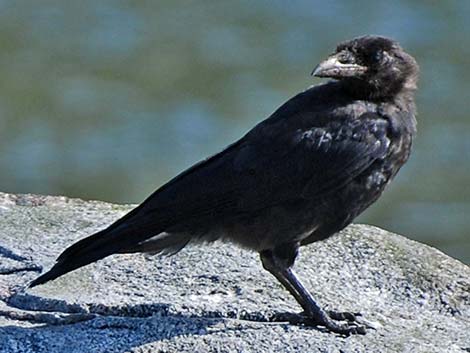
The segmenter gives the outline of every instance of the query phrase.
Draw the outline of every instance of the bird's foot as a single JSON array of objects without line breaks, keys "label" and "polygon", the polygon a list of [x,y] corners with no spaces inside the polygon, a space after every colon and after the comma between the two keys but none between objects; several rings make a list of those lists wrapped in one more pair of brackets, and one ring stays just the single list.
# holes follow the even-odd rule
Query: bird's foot
[{"label": "bird's foot", "polygon": [[363,316],[359,313],[344,312],[326,311],[328,312],[322,311],[319,316],[315,315],[310,315],[305,312],[299,314],[283,312],[284,313],[278,313],[273,316],[270,321],[275,322],[279,322],[286,321],[293,325],[316,326],[323,326],[328,331],[344,335],[359,334],[366,334],[366,327],[373,327],[358,322],[357,318]]},{"label": "bird's foot", "polygon": [[313,313],[309,313],[303,312],[302,315],[306,317],[306,324],[309,324],[313,326],[324,326],[328,331],[348,336],[352,334],[366,334],[366,326],[359,323],[357,319],[362,314],[358,313],[327,311],[322,311]]}]

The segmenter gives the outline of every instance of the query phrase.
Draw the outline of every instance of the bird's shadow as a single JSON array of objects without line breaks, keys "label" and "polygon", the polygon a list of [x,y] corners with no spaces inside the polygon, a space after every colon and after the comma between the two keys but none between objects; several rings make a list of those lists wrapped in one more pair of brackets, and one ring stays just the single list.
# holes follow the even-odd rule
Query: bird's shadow
[{"label": "bird's shadow", "polygon": [[140,346],[165,340],[170,340],[175,337],[180,336],[198,335],[202,336],[208,334],[208,328],[216,323],[216,319],[206,320],[191,319],[174,316],[133,319],[111,317],[94,319],[90,322],[64,326],[48,325],[37,327],[24,327],[11,325],[0,328],[0,337],[4,336],[5,342],[9,345],[8,352],[23,352],[28,351],[57,353],[66,351],[71,352],[84,352],[90,349],[94,352],[126,352]]},{"label": "bird's shadow", "polygon": [[[232,330],[243,331],[245,325],[217,325],[222,322],[233,319],[244,322],[259,323],[300,324],[299,315],[290,313],[277,313],[271,316],[261,312],[222,313],[217,311],[205,312],[199,315],[175,311],[169,303],[146,303],[134,305],[110,306],[102,304],[90,304],[85,311],[82,307],[61,300],[44,298],[22,292],[14,294],[5,303],[12,309],[8,312],[0,310],[0,315],[18,323],[0,327],[0,341],[7,341],[10,347],[16,347],[12,352],[30,351],[39,352],[63,352],[66,346],[68,352],[83,352],[86,346],[96,352],[108,352],[111,348],[113,352],[125,352],[140,346],[173,339],[179,336],[204,336]],[[247,325],[247,329],[253,326]]]},{"label": "bird's shadow", "polygon": [[[21,314],[16,316],[17,324],[12,324],[0,327],[0,340],[8,345],[9,352],[21,352],[25,351],[44,352],[63,352],[65,348],[69,352],[81,352],[91,350],[95,352],[126,352],[132,349],[143,345],[171,339],[180,336],[202,336],[215,333],[221,330],[227,331],[227,327],[219,328],[213,327],[225,318],[193,316],[169,312],[170,304],[154,303],[148,306],[158,308],[154,315],[137,316],[133,314],[142,310],[142,305],[128,305],[120,307],[123,315],[105,314],[106,309],[103,305],[101,314],[93,313],[40,313],[31,311],[27,313],[14,311]],[[9,319],[15,319],[15,315],[11,315]]]},{"label": "bird's shadow", "polygon": [[[312,326],[302,314],[279,312],[269,314],[262,312],[223,313],[218,311],[205,312],[199,315],[182,312],[175,312],[171,305],[166,303],[147,303],[132,305],[111,306],[102,304],[89,304],[85,311],[83,307],[60,300],[43,298],[23,292],[14,294],[5,303],[13,309],[8,312],[0,310],[0,316],[15,320],[19,323],[0,327],[0,341],[6,336],[10,345],[19,348],[12,351],[63,352],[65,346],[69,352],[82,352],[84,347],[93,347],[93,352],[107,352],[110,348],[114,352],[126,352],[134,348],[144,345],[172,339],[179,336],[204,336],[232,330],[243,331],[245,325],[217,325],[222,322],[233,319],[244,322],[302,326],[308,329],[328,332],[319,326]],[[246,329],[252,328],[252,325],[246,325]],[[99,347],[95,342],[100,342]]]}]

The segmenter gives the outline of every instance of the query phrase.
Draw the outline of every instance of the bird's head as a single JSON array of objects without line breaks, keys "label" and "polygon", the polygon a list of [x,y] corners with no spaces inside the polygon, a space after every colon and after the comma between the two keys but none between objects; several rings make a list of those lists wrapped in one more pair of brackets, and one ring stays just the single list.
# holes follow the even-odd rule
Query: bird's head
[{"label": "bird's head", "polygon": [[363,36],[342,43],[337,46],[336,51],[314,69],[312,75],[319,77],[327,77],[343,81],[351,92],[360,96],[364,94],[371,98],[381,98],[395,95],[404,89],[412,90],[416,89],[418,66],[414,58],[405,52],[398,43],[385,37],[377,36]]}]

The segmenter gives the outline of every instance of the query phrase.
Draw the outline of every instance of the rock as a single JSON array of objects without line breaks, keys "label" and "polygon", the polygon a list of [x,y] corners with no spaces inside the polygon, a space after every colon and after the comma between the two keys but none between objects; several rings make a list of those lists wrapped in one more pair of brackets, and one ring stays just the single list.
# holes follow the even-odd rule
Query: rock
[{"label": "rock", "polygon": [[354,224],[330,239],[303,248],[295,267],[299,275],[321,305],[331,309],[363,313],[363,321],[371,326],[366,335],[340,336],[326,332],[318,327],[307,327],[278,320],[286,313],[295,313],[301,310],[294,300],[262,267],[257,254],[223,243],[187,247],[174,256],[115,255],[66,275],[48,284],[31,289],[25,289],[25,285],[43,270],[48,269],[62,250],[75,241],[102,228],[130,210],[133,206],[48,196],[0,194],[0,352],[244,352],[470,352],[470,268],[433,248],[371,226]]}]

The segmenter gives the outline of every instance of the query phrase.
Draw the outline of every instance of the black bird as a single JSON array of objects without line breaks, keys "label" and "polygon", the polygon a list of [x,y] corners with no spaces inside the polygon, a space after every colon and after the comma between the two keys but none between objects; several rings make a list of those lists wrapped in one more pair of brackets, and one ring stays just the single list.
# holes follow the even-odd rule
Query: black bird
[{"label": "black bird", "polygon": [[408,158],[416,128],[414,96],[418,73],[417,62],[393,40],[378,36],[364,36],[339,44],[335,52],[314,69],[313,76],[332,78],[326,83],[311,87],[286,102],[267,119],[257,125],[243,137],[219,153],[191,167],[161,187],[139,206],[105,229],[73,244],[60,255],[52,269],[31,283],[31,288],[115,253],[176,253],[189,243],[224,239],[259,252],[264,268],[274,275],[295,298],[312,324],[322,325],[331,331],[343,334],[364,333],[366,328],[356,323],[353,314],[328,312],[320,308],[292,270],[300,246],[324,239],[341,230],[376,200]]}]

